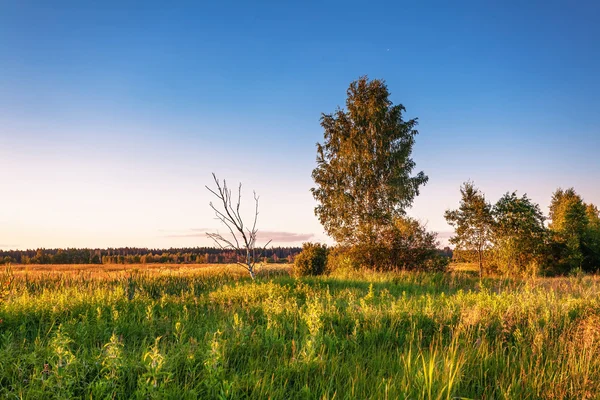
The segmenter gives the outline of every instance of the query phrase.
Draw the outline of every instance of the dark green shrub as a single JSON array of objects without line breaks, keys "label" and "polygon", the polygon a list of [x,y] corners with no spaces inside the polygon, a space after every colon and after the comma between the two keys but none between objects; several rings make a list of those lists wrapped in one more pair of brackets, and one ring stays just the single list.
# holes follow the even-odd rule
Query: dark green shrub
[{"label": "dark green shrub", "polygon": [[438,254],[434,254],[423,262],[421,270],[433,272],[445,272],[450,264],[450,258],[443,255]]},{"label": "dark green shrub", "polygon": [[338,246],[331,250],[328,258],[327,273],[345,270],[356,270],[362,268],[381,271],[406,270],[434,271],[439,272],[445,271],[451,259],[443,255],[437,247],[437,235],[433,232],[428,232],[423,224],[414,219],[406,217],[394,219],[394,222],[379,231],[376,242],[366,241],[349,246]]},{"label": "dark green shrub", "polygon": [[294,275],[299,276],[319,275],[324,274],[327,260],[328,250],[326,244],[304,242],[302,252],[296,256],[293,269]]},{"label": "dark green shrub", "polygon": [[427,231],[425,226],[417,220],[407,217],[399,217],[379,232],[376,243],[365,242],[352,246],[351,252],[355,261],[362,267],[382,271],[399,270],[444,271],[450,262],[449,258],[442,255],[438,249],[437,234]]}]

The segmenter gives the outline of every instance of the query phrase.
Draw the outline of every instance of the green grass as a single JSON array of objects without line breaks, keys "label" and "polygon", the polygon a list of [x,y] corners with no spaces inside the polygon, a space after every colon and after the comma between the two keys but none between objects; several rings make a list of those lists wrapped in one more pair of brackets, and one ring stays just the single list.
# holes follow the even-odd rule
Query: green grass
[{"label": "green grass", "polygon": [[407,273],[358,273],[342,278],[331,277],[294,279],[281,272],[262,277],[253,283],[234,274],[154,275],[140,272],[125,276],[98,279],[86,275],[29,277],[24,275],[15,280],[0,305],[0,397],[10,399],[95,398],[336,399],[390,398],[433,399],[470,398],[477,399],[598,398],[600,394],[600,280],[593,278],[571,278],[519,281],[488,279],[482,282],[467,273],[443,274]]}]

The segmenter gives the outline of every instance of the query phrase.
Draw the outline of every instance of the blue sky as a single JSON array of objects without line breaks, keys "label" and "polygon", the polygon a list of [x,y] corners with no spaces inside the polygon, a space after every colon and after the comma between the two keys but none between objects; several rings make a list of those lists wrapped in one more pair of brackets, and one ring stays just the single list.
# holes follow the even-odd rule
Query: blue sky
[{"label": "blue sky", "polygon": [[204,188],[214,172],[234,183],[243,181],[248,206],[253,188],[261,195],[260,228],[280,245],[297,245],[303,240],[328,240],[313,213],[311,172],[315,165],[315,143],[323,139],[319,115],[344,105],[347,85],[362,75],[386,80],[394,102],[406,105],[408,117],[419,117],[420,125],[414,152],[417,169],[425,171],[431,179],[409,212],[445,237],[451,229],[442,218],[445,209],[458,206],[459,184],[471,178],[493,202],[506,191],[526,192],[546,210],[552,193],[558,187],[574,186],[586,201],[600,204],[600,73],[600,5],[596,2],[296,2],[196,2],[172,4],[163,2],[64,2],[0,1],[0,177],[3,187],[0,215],[0,244],[1,248],[138,246],[175,247],[209,244],[202,230],[219,227],[208,208],[209,194]]}]

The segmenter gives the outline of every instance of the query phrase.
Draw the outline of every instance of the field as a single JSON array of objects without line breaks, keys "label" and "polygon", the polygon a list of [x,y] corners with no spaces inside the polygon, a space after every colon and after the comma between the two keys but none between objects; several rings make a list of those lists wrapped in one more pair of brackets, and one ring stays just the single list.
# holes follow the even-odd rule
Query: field
[{"label": "field", "polygon": [[456,398],[485,399],[577,399],[600,398],[600,280],[594,276],[517,281],[488,277],[482,283],[467,270],[444,274],[400,272],[390,273],[356,272],[345,276],[295,279],[289,276],[289,266],[265,267],[254,284],[233,266],[173,266],[159,268],[107,266],[94,270],[81,266],[13,266],[13,281],[0,296],[0,397],[9,399],[96,398],[320,399],[375,398],[447,399]]}]

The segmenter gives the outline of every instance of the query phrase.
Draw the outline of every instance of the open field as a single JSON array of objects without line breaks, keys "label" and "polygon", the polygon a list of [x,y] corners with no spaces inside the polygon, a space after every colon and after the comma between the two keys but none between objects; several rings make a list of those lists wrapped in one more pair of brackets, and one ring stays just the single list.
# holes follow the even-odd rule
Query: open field
[{"label": "open field", "polygon": [[[152,263],[150,264],[24,264],[26,265],[16,264],[11,265],[12,272],[15,277],[21,279],[37,279],[51,277],[78,277],[108,279],[141,274],[148,276],[184,276],[188,275],[201,276],[223,274],[232,278],[241,278],[247,275],[244,269],[234,264],[174,264]],[[263,277],[269,277],[273,275],[289,275],[291,264],[264,264],[256,267]]]},{"label": "open field", "polygon": [[488,278],[480,285],[477,279],[463,272],[445,274],[356,272],[349,276],[294,279],[288,275],[286,266],[268,266],[255,283],[243,277],[243,270],[224,266],[195,267],[177,265],[163,270],[153,267],[107,272],[61,267],[65,274],[16,265],[12,287],[3,293],[0,308],[0,397],[9,399],[88,398],[266,398],[281,399],[386,398],[571,399],[598,398],[600,386],[600,279],[593,277],[543,279],[516,281]]}]

